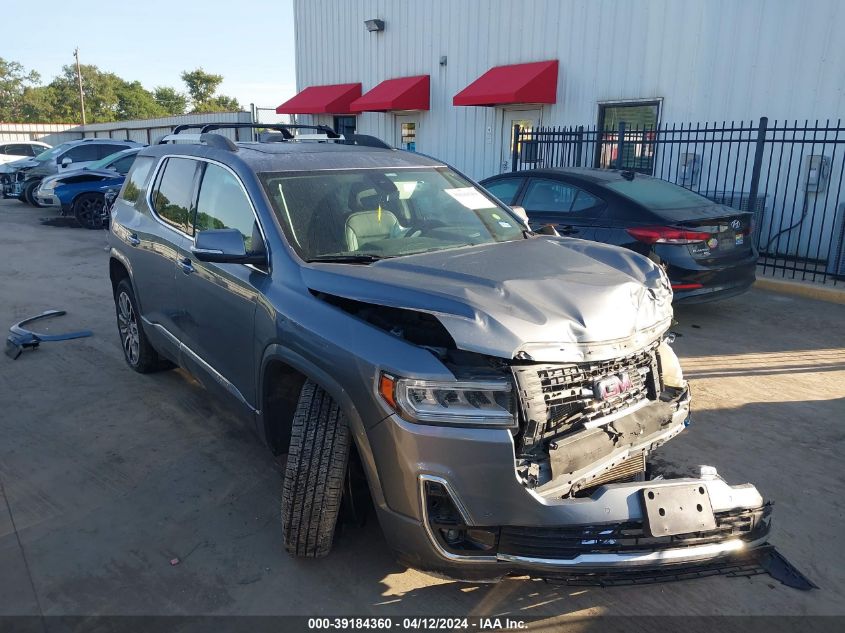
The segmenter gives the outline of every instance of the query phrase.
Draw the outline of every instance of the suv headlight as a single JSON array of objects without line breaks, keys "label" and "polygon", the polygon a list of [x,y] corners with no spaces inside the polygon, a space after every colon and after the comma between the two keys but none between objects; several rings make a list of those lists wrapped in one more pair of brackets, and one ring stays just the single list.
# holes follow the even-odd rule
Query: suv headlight
[{"label": "suv headlight", "polygon": [[41,183],[39,186],[40,190],[45,192],[52,191],[56,188],[57,181],[53,180],[54,181],[49,181],[45,183]]},{"label": "suv headlight", "polygon": [[430,381],[395,377],[383,372],[379,377],[378,391],[385,402],[401,416],[411,422],[440,425],[511,428],[516,427],[515,400],[511,382],[506,380],[476,381]]}]

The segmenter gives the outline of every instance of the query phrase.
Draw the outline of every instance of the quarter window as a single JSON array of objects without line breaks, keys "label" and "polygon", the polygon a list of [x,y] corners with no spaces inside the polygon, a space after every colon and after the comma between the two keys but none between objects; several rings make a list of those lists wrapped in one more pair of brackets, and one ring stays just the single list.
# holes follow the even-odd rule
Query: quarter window
[{"label": "quarter window", "polygon": [[128,174],[120,196],[124,200],[133,204],[138,201],[145,186],[155,159],[149,156],[143,156],[136,158]]},{"label": "quarter window", "polygon": [[168,158],[157,180],[157,184],[152,196],[152,205],[155,212],[162,220],[174,228],[186,234],[192,234],[191,211],[191,198],[195,173],[197,165],[196,161],[182,158]]},{"label": "quarter window", "polygon": [[205,168],[198,199],[194,230],[199,231],[230,228],[239,230],[243,237],[246,251],[253,250],[253,235],[259,240],[251,204],[239,181],[231,172],[210,162]]}]

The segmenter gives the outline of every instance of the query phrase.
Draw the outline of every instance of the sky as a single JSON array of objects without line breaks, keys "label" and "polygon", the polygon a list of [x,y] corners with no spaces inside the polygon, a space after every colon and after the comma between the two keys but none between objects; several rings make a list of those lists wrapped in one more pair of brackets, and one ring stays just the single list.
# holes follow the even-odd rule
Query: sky
[{"label": "sky", "polygon": [[2,2],[1,20],[0,57],[19,62],[27,69],[39,72],[44,84],[60,73],[63,65],[74,63],[73,49],[79,47],[80,61],[114,73],[127,80],[139,80],[148,90],[164,84],[185,92],[180,73],[198,67],[224,77],[218,93],[235,97],[246,110],[251,102],[260,107],[275,107],[295,94],[294,37],[292,0],[249,0],[242,2],[215,0],[136,0],[132,2],[93,0],[42,0],[37,3],[39,16],[33,29],[33,2]]}]

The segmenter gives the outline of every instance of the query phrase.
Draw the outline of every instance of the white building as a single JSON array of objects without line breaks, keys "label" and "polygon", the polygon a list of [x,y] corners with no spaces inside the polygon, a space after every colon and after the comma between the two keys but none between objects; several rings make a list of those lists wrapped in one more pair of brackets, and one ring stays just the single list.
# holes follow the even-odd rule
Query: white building
[{"label": "white building", "polygon": [[[509,168],[511,125],[612,125],[621,120],[642,125],[760,119],[836,119],[845,113],[845,50],[840,38],[845,31],[845,1],[833,0],[294,0],[298,96],[279,107],[278,112],[296,114],[299,122],[319,122],[380,137],[397,146],[409,147],[449,162],[477,179]],[[494,68],[519,64],[536,65],[496,70],[479,83],[473,83]]]}]

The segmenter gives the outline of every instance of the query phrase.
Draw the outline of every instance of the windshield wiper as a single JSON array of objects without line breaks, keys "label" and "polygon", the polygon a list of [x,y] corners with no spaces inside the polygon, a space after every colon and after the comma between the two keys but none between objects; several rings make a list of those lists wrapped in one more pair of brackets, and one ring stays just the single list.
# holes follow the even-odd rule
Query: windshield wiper
[{"label": "windshield wiper", "polygon": [[376,262],[389,257],[370,254],[341,254],[339,255],[325,255],[312,258],[306,261],[311,262],[345,263],[359,263],[364,264]]}]

